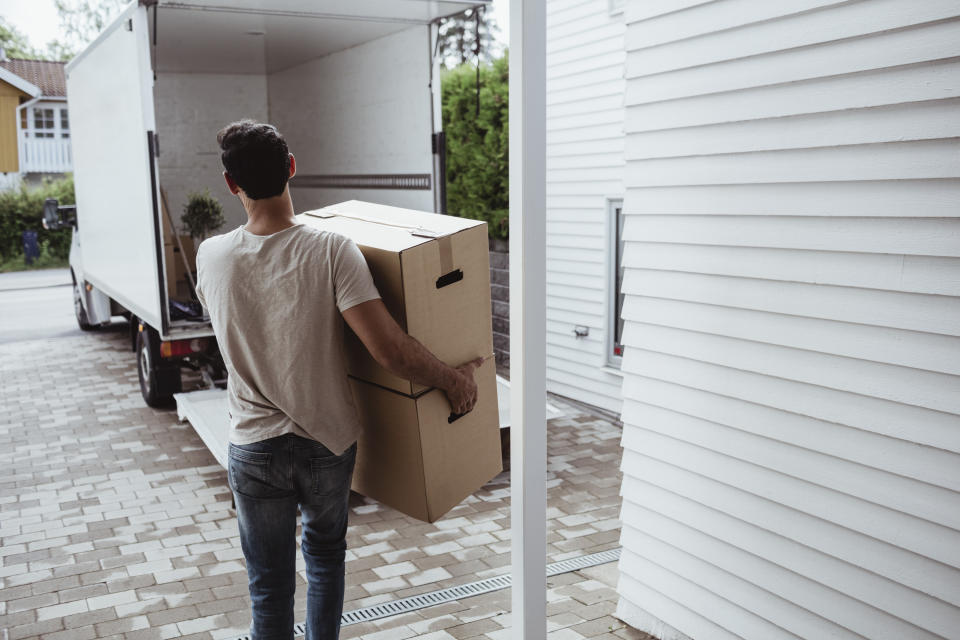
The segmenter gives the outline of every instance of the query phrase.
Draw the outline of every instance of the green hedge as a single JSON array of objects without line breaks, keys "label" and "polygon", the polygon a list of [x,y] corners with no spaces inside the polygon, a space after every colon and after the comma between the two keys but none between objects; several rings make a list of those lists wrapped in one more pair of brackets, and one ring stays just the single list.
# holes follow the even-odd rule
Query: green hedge
[{"label": "green hedge", "polygon": [[509,187],[508,152],[508,61],[506,55],[491,64],[480,66],[480,109],[477,115],[476,68],[473,64],[462,65],[443,74],[442,81],[442,101],[443,125],[447,142],[447,212],[453,215],[487,221],[490,235],[497,238],[508,238]]},{"label": "green hedge", "polygon": [[43,202],[48,198],[57,198],[61,204],[75,204],[73,176],[69,175],[56,181],[46,180],[40,185],[30,186],[23,184],[17,189],[0,192],[0,261],[6,262],[23,256],[22,231],[35,229],[38,233],[38,244],[43,247],[51,258],[64,259],[68,258],[71,239],[71,232],[69,228],[52,231],[45,230],[42,225]]}]

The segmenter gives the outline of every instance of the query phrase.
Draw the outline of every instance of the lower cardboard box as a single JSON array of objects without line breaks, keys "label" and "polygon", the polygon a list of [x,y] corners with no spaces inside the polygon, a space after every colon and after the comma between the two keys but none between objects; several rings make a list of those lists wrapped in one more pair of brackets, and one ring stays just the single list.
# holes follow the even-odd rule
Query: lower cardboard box
[{"label": "lower cardboard box", "polygon": [[492,357],[474,372],[478,387],[478,403],[470,413],[454,418],[445,393],[437,388],[413,397],[353,378],[351,385],[364,430],[358,441],[357,459],[353,479],[353,490],[420,520],[433,523],[502,471],[495,363]]}]

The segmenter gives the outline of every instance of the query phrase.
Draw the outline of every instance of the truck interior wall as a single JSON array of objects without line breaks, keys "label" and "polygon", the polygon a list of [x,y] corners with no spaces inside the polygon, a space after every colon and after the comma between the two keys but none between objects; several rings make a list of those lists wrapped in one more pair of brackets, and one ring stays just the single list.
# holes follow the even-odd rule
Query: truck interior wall
[{"label": "truck interior wall", "polygon": [[266,75],[260,74],[182,73],[158,72],[154,90],[160,154],[158,160],[160,184],[166,195],[170,213],[181,230],[180,218],[190,193],[207,189],[223,206],[226,222],[219,232],[225,232],[245,223],[246,215],[238,199],[229,192],[223,179],[216,134],[225,124],[243,118],[269,122]]},{"label": "truck interior wall", "polygon": [[[270,121],[284,133],[296,158],[299,176],[374,174],[432,174],[430,71],[431,67],[427,26],[417,26],[271,74],[267,78]],[[297,212],[353,199],[430,211],[434,209],[432,190],[351,189],[298,187],[295,178],[290,187]]]}]

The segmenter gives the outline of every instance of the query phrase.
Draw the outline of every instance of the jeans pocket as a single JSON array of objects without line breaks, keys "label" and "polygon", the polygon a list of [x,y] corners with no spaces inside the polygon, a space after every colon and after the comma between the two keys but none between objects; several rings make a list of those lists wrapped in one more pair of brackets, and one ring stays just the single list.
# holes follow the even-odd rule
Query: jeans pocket
[{"label": "jeans pocket", "polygon": [[350,486],[356,453],[356,442],[342,454],[311,458],[310,463],[312,482],[312,490],[315,495],[322,496],[334,495],[347,492]]},{"label": "jeans pocket", "polygon": [[257,489],[267,482],[270,462],[273,455],[269,452],[262,452],[245,450],[231,443],[228,449],[228,479],[231,489],[243,494],[255,496],[262,492]]}]

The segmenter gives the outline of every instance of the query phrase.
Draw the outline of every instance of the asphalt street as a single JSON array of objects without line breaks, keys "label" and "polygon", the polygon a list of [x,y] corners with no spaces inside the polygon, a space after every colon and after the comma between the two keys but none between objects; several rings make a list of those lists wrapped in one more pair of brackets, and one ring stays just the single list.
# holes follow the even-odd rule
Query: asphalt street
[{"label": "asphalt street", "polygon": [[74,314],[71,280],[68,268],[18,272],[0,274],[0,344],[30,340],[80,334]]}]

